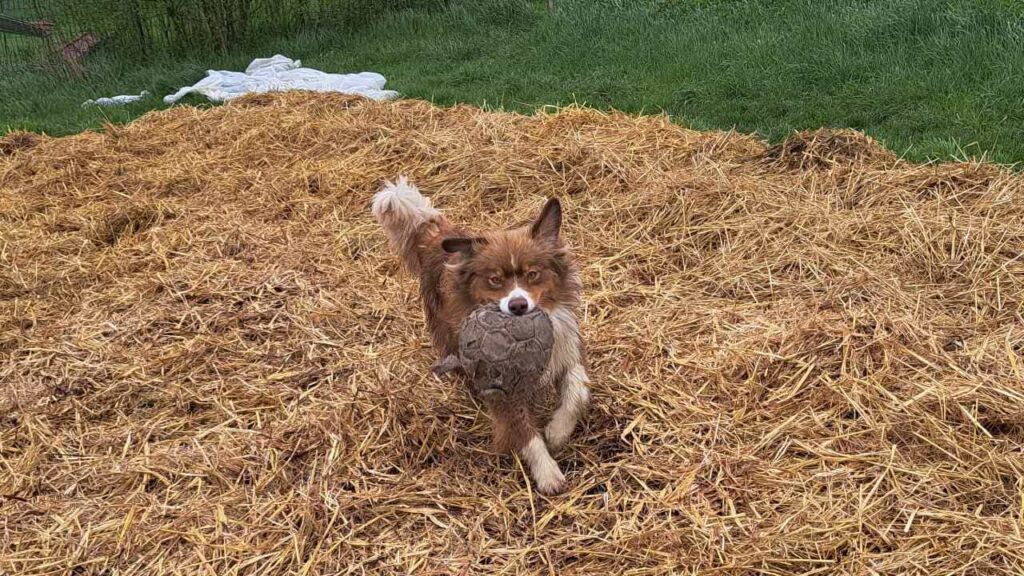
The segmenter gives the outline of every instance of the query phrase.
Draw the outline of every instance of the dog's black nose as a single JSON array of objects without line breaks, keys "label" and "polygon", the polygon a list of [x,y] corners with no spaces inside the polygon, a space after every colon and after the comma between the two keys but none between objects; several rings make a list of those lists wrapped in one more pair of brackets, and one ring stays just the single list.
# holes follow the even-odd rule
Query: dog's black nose
[{"label": "dog's black nose", "polygon": [[514,315],[519,316],[526,314],[529,308],[529,304],[526,298],[518,297],[510,300],[508,304],[509,311]]}]

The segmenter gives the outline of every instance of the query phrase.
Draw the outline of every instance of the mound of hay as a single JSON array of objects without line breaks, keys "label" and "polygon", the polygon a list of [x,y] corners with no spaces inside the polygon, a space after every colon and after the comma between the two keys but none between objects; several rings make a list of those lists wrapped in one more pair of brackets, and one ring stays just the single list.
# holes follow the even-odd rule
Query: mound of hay
[{"label": "mound of hay", "polygon": [[[0,168],[0,574],[632,573],[799,574],[1020,574],[1024,569],[1024,385],[1024,178],[984,164],[910,165],[856,139],[818,139],[773,151],[747,135],[688,131],[661,117],[638,118],[574,108],[531,117],[409,101],[383,103],[330,95],[262,95],[215,109],[175,108],[99,132],[4,147]],[[566,201],[566,237],[578,252],[586,288],[582,325],[592,358],[595,408],[562,457],[571,489],[552,500],[536,497],[515,458],[490,455],[488,418],[457,386],[429,375],[432,361],[413,280],[399,272],[367,205],[382,181],[406,173],[454,219],[492,227],[524,222],[553,194]]]}]

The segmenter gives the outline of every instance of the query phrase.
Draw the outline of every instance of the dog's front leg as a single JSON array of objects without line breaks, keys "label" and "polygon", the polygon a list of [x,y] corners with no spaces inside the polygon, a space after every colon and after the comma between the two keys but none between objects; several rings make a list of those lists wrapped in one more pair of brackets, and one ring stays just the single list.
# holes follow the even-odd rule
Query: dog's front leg
[{"label": "dog's front leg", "polygon": [[588,384],[589,380],[583,365],[577,363],[566,372],[565,379],[562,389],[561,402],[545,428],[545,435],[549,447],[553,450],[558,450],[566,444],[573,432],[579,419],[585,411],[589,403],[590,395]]}]

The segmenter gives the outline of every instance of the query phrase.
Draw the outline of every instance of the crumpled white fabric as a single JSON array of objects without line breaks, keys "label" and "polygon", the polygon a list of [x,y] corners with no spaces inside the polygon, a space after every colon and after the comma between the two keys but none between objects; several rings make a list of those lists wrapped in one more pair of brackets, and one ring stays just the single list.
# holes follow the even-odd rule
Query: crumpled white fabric
[{"label": "crumpled white fabric", "polygon": [[185,87],[163,98],[165,103],[172,104],[190,93],[199,93],[214,101],[227,101],[244,95],[287,90],[304,90],[320,92],[334,92],[360,95],[377,100],[390,100],[399,97],[397,92],[383,89],[386,82],[385,76],[372,72],[364,72],[349,74],[332,74],[309,68],[303,68],[300,60],[292,60],[280,54],[269,58],[254,59],[243,72],[208,70],[207,76],[194,85]]},{"label": "crumpled white fabric", "polygon": [[137,95],[121,95],[87,100],[81,104],[83,108],[93,106],[118,106],[142,100],[151,94],[147,91],[143,91]]}]

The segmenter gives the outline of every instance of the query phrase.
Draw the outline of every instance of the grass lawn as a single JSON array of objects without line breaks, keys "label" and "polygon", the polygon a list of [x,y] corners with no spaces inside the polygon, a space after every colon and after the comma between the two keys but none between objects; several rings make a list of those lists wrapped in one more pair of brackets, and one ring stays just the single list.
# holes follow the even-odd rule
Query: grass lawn
[{"label": "grass lawn", "polygon": [[429,99],[441,104],[466,103],[523,111],[546,105],[576,102],[639,113],[668,112],[678,122],[696,128],[734,128],[776,140],[797,129],[826,126],[859,128],[914,160],[983,156],[1005,164],[1024,161],[1024,10],[1008,0],[909,0],[825,1],[649,0],[645,2],[558,1],[558,10],[550,15],[537,3],[508,1],[474,2],[451,2],[446,10],[410,10],[386,14],[353,30],[311,33],[277,41],[267,40],[260,50],[134,65],[108,53],[95,55],[87,77],[71,82],[35,73],[0,77],[0,130],[27,129],[62,135],[98,126],[104,121],[124,122],[158,105],[159,99],[118,109],[82,109],[79,104],[88,98],[148,90],[160,96],[200,79],[207,68],[241,69],[254,57],[281,53],[327,71],[379,71],[406,97]]}]

